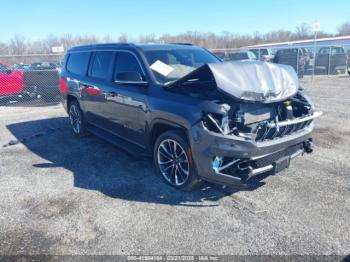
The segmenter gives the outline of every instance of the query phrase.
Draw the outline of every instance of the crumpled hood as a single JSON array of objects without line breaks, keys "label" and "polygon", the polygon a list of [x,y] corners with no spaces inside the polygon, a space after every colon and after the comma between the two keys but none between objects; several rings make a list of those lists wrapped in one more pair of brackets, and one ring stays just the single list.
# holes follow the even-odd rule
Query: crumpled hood
[{"label": "crumpled hood", "polygon": [[[296,94],[299,87],[299,83],[297,75],[291,66],[258,61],[239,61],[233,62],[213,63],[205,65],[176,81],[176,85],[182,82],[191,82],[193,86],[198,81],[207,81],[209,77],[204,74],[212,74],[211,78],[215,83],[217,89],[222,92],[237,99],[255,102],[263,102],[265,103],[281,101]],[[204,73],[207,69],[209,72]]]}]

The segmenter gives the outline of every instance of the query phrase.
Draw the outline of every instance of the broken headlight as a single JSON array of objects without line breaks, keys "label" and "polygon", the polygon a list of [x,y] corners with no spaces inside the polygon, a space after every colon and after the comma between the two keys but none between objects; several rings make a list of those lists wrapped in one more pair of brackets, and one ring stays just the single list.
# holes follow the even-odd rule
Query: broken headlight
[{"label": "broken headlight", "polygon": [[232,121],[230,118],[229,114],[230,110],[230,106],[226,104],[222,104],[224,105],[221,105],[222,112],[218,113],[206,113],[203,118],[203,123],[206,128],[211,131],[219,133],[226,135],[232,134],[234,130],[234,128],[232,125]]}]

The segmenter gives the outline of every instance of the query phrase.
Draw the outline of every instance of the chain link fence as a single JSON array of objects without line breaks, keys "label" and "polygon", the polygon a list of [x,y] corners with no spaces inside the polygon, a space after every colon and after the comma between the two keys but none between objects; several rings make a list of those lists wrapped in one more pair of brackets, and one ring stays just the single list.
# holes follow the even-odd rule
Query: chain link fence
[{"label": "chain link fence", "polygon": [[297,73],[299,77],[319,75],[332,75],[345,74],[349,73],[350,63],[350,45],[334,45],[330,46],[318,45],[307,45],[303,46],[298,46],[271,47],[251,48],[229,49],[220,49],[212,50],[212,52],[225,61],[250,60],[258,60],[289,65],[293,67]]},{"label": "chain link fence", "polygon": [[60,102],[59,81],[59,74],[62,67],[62,61],[65,54],[32,54],[30,55],[4,55],[0,56],[0,106],[36,106],[51,105]]},{"label": "chain link fence", "polygon": [[[60,103],[59,78],[64,54],[59,54],[7,55],[0,56],[0,107],[7,106],[42,106]],[[210,50],[224,61],[251,60],[258,60],[290,65],[294,68],[300,78],[304,77],[322,75],[331,75],[348,74],[350,67],[350,45],[341,45],[323,46],[310,45],[306,46],[290,46],[275,48],[251,48],[229,49],[222,49]]]}]

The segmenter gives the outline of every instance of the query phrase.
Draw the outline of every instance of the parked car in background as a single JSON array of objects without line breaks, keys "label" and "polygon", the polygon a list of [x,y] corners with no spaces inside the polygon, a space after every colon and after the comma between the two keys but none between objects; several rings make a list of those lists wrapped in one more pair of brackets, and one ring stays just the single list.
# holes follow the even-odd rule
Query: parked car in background
[{"label": "parked car in background", "polygon": [[56,64],[52,62],[35,62],[29,65],[29,70],[56,70],[58,68],[57,64]]},{"label": "parked car in background", "polygon": [[99,136],[132,153],[153,156],[155,165],[160,175],[170,185],[179,189],[189,190],[202,180],[228,185],[245,185],[254,176],[269,171],[273,173],[281,171],[288,167],[291,159],[299,155],[312,152],[311,134],[313,127],[313,119],[319,115],[308,98],[302,94],[296,74],[290,66],[254,61],[223,62],[207,50],[194,46],[175,44],[99,44],[72,48],[67,53],[61,74],[60,87],[64,106],[69,116],[70,125],[75,135],[82,136],[88,131]]},{"label": "parked car in background", "polygon": [[12,70],[24,71],[29,69],[29,65],[25,64],[16,64],[12,66],[11,67]]},{"label": "parked car in background", "polygon": [[253,52],[249,51],[241,51],[237,52],[232,52],[228,53],[228,59],[224,61],[232,61],[249,60],[257,60],[257,58]]},{"label": "parked car in background", "polygon": [[36,95],[40,96],[43,100],[48,101],[53,101],[59,94],[59,72],[60,70],[56,64],[52,62],[37,62],[30,64],[29,69],[25,71],[24,76],[24,83],[26,87],[34,91]]},{"label": "parked car in background", "polygon": [[224,61],[227,56],[227,52],[225,51],[214,51],[216,52],[211,52],[216,56],[222,61]]},{"label": "parked car in background", "polygon": [[350,48],[348,51],[347,49],[346,55],[346,59],[347,71],[350,76]]},{"label": "parked car in background", "polygon": [[23,72],[18,70],[14,70],[10,69],[7,65],[3,64],[0,63],[0,97],[4,97],[20,95],[24,93],[23,86]]},{"label": "parked car in background", "polygon": [[[21,68],[19,69],[21,70],[13,69],[4,64],[0,64],[0,97],[19,96],[24,99],[37,98],[41,98],[45,101],[53,101],[59,94],[59,74],[58,70],[54,69],[42,69],[44,68],[39,66],[29,67],[25,69]],[[34,70],[29,68],[36,68]]]},{"label": "parked car in background", "polygon": [[52,62],[56,65],[56,69],[58,70],[61,70],[63,66],[63,62],[58,61],[56,62]]},{"label": "parked car in background", "polygon": [[320,71],[327,74],[332,74],[345,73],[347,68],[347,60],[348,56],[345,52],[343,47],[333,46],[329,46],[331,47],[324,47],[320,48],[316,56],[315,63],[315,71]]},{"label": "parked car in background", "polygon": [[310,62],[310,57],[305,48],[284,48],[286,49],[281,49],[277,51],[274,57],[273,62],[275,63],[288,65],[292,66],[297,73],[299,77],[303,77],[306,69]]},{"label": "parked car in background", "polygon": [[224,51],[217,52],[213,52],[213,54],[214,54],[223,61],[231,61],[250,60],[257,60],[257,59],[253,52],[247,51],[243,51],[228,51],[222,52]]},{"label": "parked car in background", "polygon": [[271,49],[265,48],[257,48],[253,49],[249,49],[249,51],[253,52],[257,58],[258,60],[268,62],[272,61],[274,57],[274,55]]}]

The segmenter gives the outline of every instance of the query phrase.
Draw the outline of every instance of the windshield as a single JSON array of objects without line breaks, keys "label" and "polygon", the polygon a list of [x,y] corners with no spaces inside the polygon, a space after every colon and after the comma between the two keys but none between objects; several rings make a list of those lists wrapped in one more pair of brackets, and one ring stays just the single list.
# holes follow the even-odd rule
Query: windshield
[{"label": "windshield", "polygon": [[167,84],[181,78],[201,66],[208,63],[216,63],[221,62],[220,60],[210,53],[202,49],[196,49],[179,49],[157,50],[145,50],[144,53],[147,60],[157,81],[162,84]]}]

